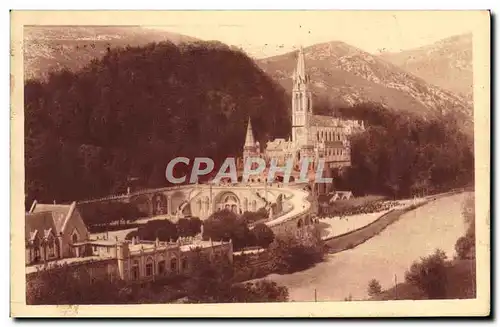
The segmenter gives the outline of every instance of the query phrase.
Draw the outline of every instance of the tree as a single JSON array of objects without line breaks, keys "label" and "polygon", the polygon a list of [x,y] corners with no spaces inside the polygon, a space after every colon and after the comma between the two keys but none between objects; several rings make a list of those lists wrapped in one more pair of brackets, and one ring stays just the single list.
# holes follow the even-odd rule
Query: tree
[{"label": "tree", "polygon": [[165,241],[176,240],[179,236],[176,225],[168,220],[151,220],[144,224],[143,226],[139,227],[137,235],[138,235],[140,239],[153,241],[157,238],[161,241]]},{"label": "tree", "polygon": [[472,235],[468,234],[470,235],[463,236],[459,238],[456,242],[455,246],[455,250],[459,259],[473,259],[475,256],[475,239]]},{"label": "tree", "polygon": [[256,245],[257,245],[264,248],[270,247],[268,246],[273,242],[274,238],[275,237],[273,232],[267,225],[263,223],[258,223],[252,230],[252,232],[255,238]]},{"label": "tree", "polygon": [[202,222],[200,218],[196,217],[190,217],[189,220],[190,229],[191,235],[189,236],[194,236],[200,233],[201,231]]},{"label": "tree", "polygon": [[231,211],[223,210],[212,214],[209,218],[204,221],[204,232],[203,237],[204,239],[221,240],[227,241],[232,240],[234,249],[239,249],[255,244],[254,236],[243,221],[239,219],[237,215]]},{"label": "tree", "polygon": [[300,240],[291,235],[284,235],[276,238],[269,248],[271,252],[273,259],[272,263],[273,267],[273,271],[280,273],[290,273],[306,269],[323,260],[324,256],[324,249],[321,242],[317,242],[316,238],[312,238],[307,242],[301,239]]},{"label": "tree", "polygon": [[368,295],[373,297],[381,293],[382,289],[381,285],[379,281],[375,279],[371,279],[368,285]]},{"label": "tree", "polygon": [[405,274],[405,281],[417,287],[425,293],[429,299],[434,299],[445,298],[446,266],[446,255],[442,250],[437,249],[434,254],[423,258],[418,262],[414,262]]},{"label": "tree", "polygon": [[177,222],[177,227],[178,235],[182,237],[192,236],[191,235],[191,227],[189,219],[185,218],[180,218]]}]

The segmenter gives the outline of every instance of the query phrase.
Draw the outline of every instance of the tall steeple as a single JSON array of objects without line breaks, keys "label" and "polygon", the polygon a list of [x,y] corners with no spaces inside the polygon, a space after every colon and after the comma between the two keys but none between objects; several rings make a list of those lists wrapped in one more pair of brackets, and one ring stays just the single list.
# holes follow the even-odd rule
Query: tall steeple
[{"label": "tall steeple", "polygon": [[247,157],[252,157],[258,154],[259,150],[259,145],[257,141],[256,143],[254,136],[250,117],[248,121],[247,129],[244,146],[243,149],[243,156],[244,160]]},{"label": "tall steeple", "polygon": [[296,146],[302,147],[309,144],[309,117],[312,112],[312,97],[311,93],[308,89],[309,77],[306,73],[304,52],[303,47],[300,47],[298,54],[296,68],[293,75],[292,104],[292,140]]},{"label": "tall steeple", "polygon": [[306,73],[305,62],[303,47],[301,46],[299,50],[297,61],[297,65],[294,74],[293,78],[294,86],[294,91],[304,90],[304,92],[307,88],[307,84],[309,81],[309,77]]},{"label": "tall steeple", "polygon": [[244,148],[251,147],[255,147],[255,141],[253,133],[253,131],[251,123],[251,119],[249,116],[248,122],[245,141]]}]

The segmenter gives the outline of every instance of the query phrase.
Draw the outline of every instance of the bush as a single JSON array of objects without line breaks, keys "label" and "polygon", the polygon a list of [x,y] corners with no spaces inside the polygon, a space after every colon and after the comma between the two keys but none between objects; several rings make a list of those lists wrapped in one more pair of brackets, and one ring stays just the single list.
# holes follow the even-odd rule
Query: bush
[{"label": "bush", "polygon": [[437,249],[434,254],[424,258],[422,258],[420,262],[414,262],[406,273],[405,278],[406,282],[417,287],[427,295],[429,299],[435,299],[446,298],[446,291],[445,287],[446,283],[446,255],[442,250]]},{"label": "bush", "polygon": [[256,225],[255,226],[252,230],[255,240],[255,244],[259,246],[264,248],[268,248],[269,246],[273,241],[275,237],[275,236],[272,230],[268,226],[263,223],[260,223]]}]

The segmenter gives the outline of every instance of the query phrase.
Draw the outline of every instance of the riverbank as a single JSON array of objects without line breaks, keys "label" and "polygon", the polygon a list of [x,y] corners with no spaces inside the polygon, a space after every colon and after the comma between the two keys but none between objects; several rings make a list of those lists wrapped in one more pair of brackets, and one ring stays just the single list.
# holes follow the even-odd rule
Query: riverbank
[{"label": "riverbank", "polygon": [[369,281],[373,278],[379,280],[383,289],[389,289],[396,283],[404,281],[404,274],[413,261],[430,254],[437,248],[443,249],[449,257],[453,257],[455,241],[463,235],[466,229],[461,216],[462,204],[466,193],[454,194],[448,194],[433,197],[430,202],[412,210],[385,218],[392,223],[386,225],[377,235],[373,235],[357,246],[351,249],[328,254],[325,261],[320,263],[309,269],[291,274],[284,275],[272,274],[265,277],[289,288],[290,300],[295,301],[314,301],[315,293],[318,301],[342,301],[351,295],[353,299],[364,299],[368,298],[367,289]]}]

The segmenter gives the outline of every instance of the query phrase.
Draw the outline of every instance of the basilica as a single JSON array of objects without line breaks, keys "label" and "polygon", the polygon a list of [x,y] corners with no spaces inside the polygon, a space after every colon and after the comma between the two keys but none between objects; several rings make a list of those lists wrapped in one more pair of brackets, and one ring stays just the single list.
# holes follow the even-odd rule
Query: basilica
[{"label": "basilica", "polygon": [[[292,159],[296,163],[295,170],[299,170],[299,162],[301,158],[308,157],[313,162],[312,169],[319,158],[323,158],[325,164],[323,176],[328,177],[334,177],[341,169],[350,165],[350,145],[349,136],[364,129],[363,121],[347,120],[330,116],[314,115],[313,108],[312,95],[310,89],[310,77],[306,73],[304,53],[302,48],[298,52],[297,65],[293,75],[292,104],[292,131],[291,136],[288,140],[280,138],[267,142],[264,149],[261,149],[259,142],[255,140],[250,118],[248,123],[243,151],[243,160],[248,157],[262,157],[268,162],[274,159],[279,164],[283,166],[288,159]],[[332,185],[324,185],[320,189],[323,193],[332,190]]]}]

